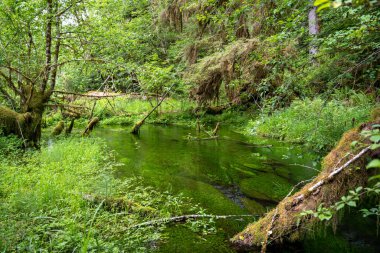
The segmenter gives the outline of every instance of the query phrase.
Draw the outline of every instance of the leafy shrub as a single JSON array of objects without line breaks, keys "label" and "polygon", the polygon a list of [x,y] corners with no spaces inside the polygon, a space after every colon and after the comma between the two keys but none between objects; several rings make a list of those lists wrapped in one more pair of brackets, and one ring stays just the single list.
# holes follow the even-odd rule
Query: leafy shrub
[{"label": "leafy shrub", "polygon": [[273,115],[264,114],[257,120],[250,121],[248,131],[252,134],[257,134],[270,137],[279,138],[287,141],[294,142],[303,143],[316,150],[320,150],[324,151],[331,149],[344,132],[353,127],[367,120],[369,117],[370,108],[372,107],[370,99],[364,96],[356,96],[349,100],[343,101],[334,100],[327,102],[319,98],[312,100],[308,99],[304,100],[297,100],[292,103],[290,107],[277,111]]}]

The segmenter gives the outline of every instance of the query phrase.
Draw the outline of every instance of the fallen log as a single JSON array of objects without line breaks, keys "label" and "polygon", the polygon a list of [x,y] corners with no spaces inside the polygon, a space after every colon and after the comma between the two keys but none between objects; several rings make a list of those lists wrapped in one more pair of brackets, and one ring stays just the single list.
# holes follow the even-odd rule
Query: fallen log
[{"label": "fallen log", "polygon": [[[367,160],[374,152],[369,149],[370,142],[360,135],[361,130],[370,130],[372,126],[380,122],[376,121],[345,133],[335,149],[330,152],[324,159],[322,165],[322,169],[319,175],[294,195],[285,197],[275,208],[256,222],[247,226],[242,232],[237,234],[231,239],[231,243],[238,249],[250,250],[254,249],[256,250],[261,248],[261,252],[265,252],[267,245],[273,245],[280,244],[286,241],[294,241],[301,240],[313,227],[319,221],[317,218],[308,216],[300,216],[301,212],[309,210],[315,211],[322,202],[326,206],[330,206],[334,204],[347,194],[349,190],[366,184],[368,177],[366,168]],[[359,150],[353,151],[350,144],[354,141],[358,141],[367,145],[363,147]]]},{"label": "fallen log", "polygon": [[140,127],[144,124],[145,120],[159,107],[165,99],[169,93],[170,90],[174,87],[175,83],[173,83],[162,97],[161,99],[153,109],[140,121],[135,124],[133,128],[132,128],[130,133],[135,134],[139,134]]},{"label": "fallen log", "polygon": [[92,121],[90,121],[82,135],[85,136],[83,135],[87,135],[91,133],[91,132],[94,128],[99,122],[100,121],[98,117],[95,117],[90,120]]}]

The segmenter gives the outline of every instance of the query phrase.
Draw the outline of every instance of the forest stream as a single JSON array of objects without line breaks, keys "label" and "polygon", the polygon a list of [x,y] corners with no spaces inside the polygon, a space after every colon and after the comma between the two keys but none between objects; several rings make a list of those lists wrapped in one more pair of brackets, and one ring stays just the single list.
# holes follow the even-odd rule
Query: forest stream
[{"label": "forest stream", "polygon": [[[144,185],[153,187],[162,191],[169,191],[175,194],[182,194],[186,197],[190,197],[193,203],[199,203],[207,214],[225,215],[240,214],[262,214],[272,207],[288,193],[297,182],[311,178],[318,173],[317,155],[304,151],[302,147],[268,139],[251,139],[252,144],[242,135],[222,127],[219,140],[188,140],[187,135],[197,136],[195,130],[189,128],[174,126],[159,126],[147,125],[142,128],[139,136],[129,134],[125,128],[98,128],[93,134],[104,139],[110,147],[116,151],[116,157],[118,161],[124,164],[116,173],[118,178],[140,176]],[[168,227],[169,235],[165,243],[158,247],[158,252],[234,252],[229,245],[228,240],[236,233],[244,228],[253,218],[241,218],[237,219],[217,220],[217,232],[207,236],[203,239],[188,228],[180,225]],[[350,232],[343,236],[343,242],[339,242],[339,236],[333,239],[337,247],[329,247],[336,252],[347,252],[349,237],[354,235]],[[317,242],[306,246],[309,252],[317,252],[321,249]],[[366,243],[354,238],[356,244],[360,244],[360,252],[364,252]],[[291,252],[305,246],[299,245],[292,248]],[[360,219],[361,224],[366,220]]]}]

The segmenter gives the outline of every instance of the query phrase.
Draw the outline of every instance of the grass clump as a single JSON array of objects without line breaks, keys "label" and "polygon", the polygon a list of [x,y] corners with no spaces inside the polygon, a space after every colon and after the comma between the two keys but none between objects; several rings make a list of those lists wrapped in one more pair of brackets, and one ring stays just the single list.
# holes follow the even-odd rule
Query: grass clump
[{"label": "grass clump", "polygon": [[362,101],[356,101],[353,99],[346,101],[333,100],[328,103],[320,98],[313,99],[297,100],[292,103],[290,107],[277,111],[271,115],[265,114],[258,119],[250,122],[248,128],[248,132],[252,134],[258,134],[264,136],[277,138],[291,142],[302,143],[315,150],[326,151],[334,147],[336,142],[345,131],[368,120],[371,109],[373,105],[369,98]]},{"label": "grass clump", "polygon": [[[113,177],[113,171],[117,165],[113,160],[113,156],[100,140],[91,138],[70,138],[59,140],[42,148],[40,152],[28,152],[16,155],[18,158],[16,163],[9,153],[21,152],[14,149],[7,149],[1,148],[2,161],[0,168],[0,251],[72,252],[86,251],[111,252],[120,252],[126,250],[130,252],[144,252],[155,247],[163,237],[164,226],[134,228],[130,227],[148,220],[183,214],[185,199],[168,193],[160,193],[151,188],[142,187],[138,179],[119,180]],[[0,146],[9,146],[10,140],[4,141],[0,138]],[[83,196],[96,196],[94,201]],[[118,200],[112,204],[112,200]]]}]

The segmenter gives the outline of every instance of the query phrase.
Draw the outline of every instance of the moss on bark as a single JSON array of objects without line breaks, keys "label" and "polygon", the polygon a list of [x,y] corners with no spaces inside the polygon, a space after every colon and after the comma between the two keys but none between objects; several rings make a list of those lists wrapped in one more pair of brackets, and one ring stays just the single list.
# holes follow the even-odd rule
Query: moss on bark
[{"label": "moss on bark", "polygon": [[[365,167],[370,153],[365,153],[346,167],[338,174],[333,177],[329,177],[333,171],[350,161],[359,151],[353,151],[350,144],[354,141],[368,142],[359,134],[363,127],[368,129],[374,124],[378,124],[379,120],[365,124],[360,128],[351,130],[345,133],[335,149],[330,152],[323,160],[321,173],[312,181],[295,194],[284,199],[271,211],[255,223],[249,225],[240,233],[234,236],[231,240],[232,244],[238,248],[243,249],[251,249],[264,247],[268,244],[279,244],[285,241],[296,241],[302,238],[319,220],[313,217],[300,217],[300,213],[307,210],[316,210],[318,206],[322,203],[326,206],[331,206],[345,196],[349,190],[361,185],[365,185],[368,177]],[[312,187],[323,180],[323,184],[315,188]]]},{"label": "moss on bark", "polygon": [[60,121],[53,130],[52,134],[53,136],[57,136],[61,134],[64,129],[65,126],[63,121]]}]

